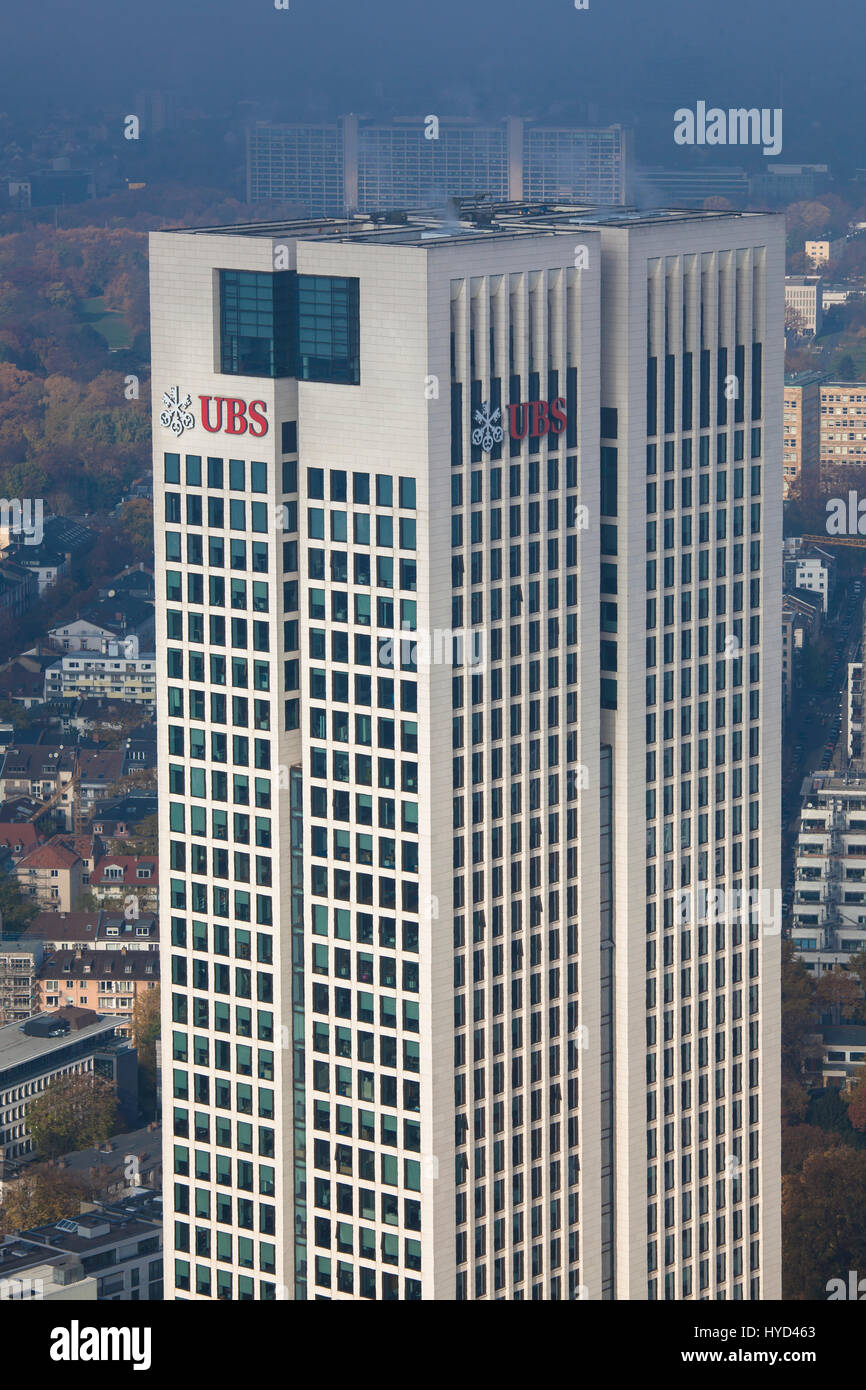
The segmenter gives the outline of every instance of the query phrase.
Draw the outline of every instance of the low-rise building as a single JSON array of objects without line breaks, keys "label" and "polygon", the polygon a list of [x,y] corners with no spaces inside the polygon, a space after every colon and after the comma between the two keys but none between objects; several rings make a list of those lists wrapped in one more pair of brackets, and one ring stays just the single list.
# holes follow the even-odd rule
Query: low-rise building
[{"label": "low-rise building", "polygon": [[62,1252],[54,1246],[19,1235],[0,1237],[0,1301],[62,1301],[71,1302],[96,1301],[98,1285],[96,1277],[86,1274],[80,1259],[75,1255]]},{"label": "low-rise building", "polygon": [[0,851],[5,851],[15,863],[36,848],[39,843],[39,838],[35,825],[28,821],[21,822],[0,822]]},{"label": "low-rise building", "polygon": [[784,559],[784,590],[789,593],[797,591],[818,596],[823,614],[827,616],[831,596],[835,588],[837,563],[835,556],[828,550],[813,545],[806,549],[800,549],[796,556]]},{"label": "low-rise building", "polygon": [[74,619],[49,630],[47,636],[51,645],[61,652],[80,652],[103,653],[108,642],[122,643],[136,638],[140,651],[153,644],[155,627],[153,602],[123,593],[118,594],[109,589],[110,597],[91,605]]},{"label": "low-rise building", "polygon": [[104,601],[113,598],[131,598],[153,602],[155,594],[155,583],[153,573],[142,563],[127,569],[113,579],[103,588],[99,589],[99,598]]},{"label": "low-rise building", "polygon": [[130,1036],[133,1011],[136,1000],[157,987],[159,976],[159,956],[154,952],[130,951],[122,946],[119,951],[99,950],[62,950],[45,957],[36,975],[38,1007],[40,1011],[48,1011],[60,1007],[91,1008],[106,1016],[112,1016],[117,1020],[119,1034]]},{"label": "low-rise building", "polygon": [[89,749],[81,749],[78,756],[79,783],[82,811],[84,815],[92,815],[96,804],[107,799],[109,793],[116,794],[115,790],[122,782],[125,764],[124,750]]},{"label": "low-rise building", "polygon": [[79,651],[74,655],[66,655],[45,671],[45,700],[71,699],[89,696],[102,699],[119,699],[138,704],[154,704],[156,692],[156,659],[154,654],[139,655],[136,637],[118,641],[108,641],[104,652]]},{"label": "low-rise building", "polygon": [[[69,1290],[65,1297],[72,1299],[95,1297],[99,1301],[162,1301],[163,1295],[162,1234],[162,1205],[160,1195],[145,1188],[133,1188],[115,1202],[86,1204],[86,1209],[55,1222],[20,1232],[10,1241],[33,1246],[33,1264],[28,1263],[28,1251],[22,1249],[4,1264],[4,1244],[0,1244],[0,1279],[6,1267],[17,1272],[10,1277],[33,1280],[41,1266],[51,1265],[54,1258],[65,1262],[58,1286]],[[95,1293],[73,1291],[95,1284]],[[74,1272],[80,1268],[82,1277],[76,1280]],[[33,1296],[48,1297],[44,1292]]]},{"label": "low-rise building", "polygon": [[35,574],[29,569],[22,565],[10,560],[2,559],[0,563],[0,616],[10,618],[21,617],[38,598],[38,587]]},{"label": "low-rise building", "polygon": [[41,908],[70,912],[84,890],[84,867],[81,856],[59,835],[39,846],[20,859],[13,869],[24,898],[35,900]]},{"label": "low-rise building", "polygon": [[823,1085],[846,1091],[866,1066],[866,1025],[822,1025],[820,1032],[813,1040],[818,1046],[814,1048],[816,1057],[811,1070],[820,1069]]},{"label": "low-rise building", "polygon": [[[92,1191],[99,1193],[104,1202],[118,1202],[132,1189],[146,1189],[159,1192],[162,1178],[162,1128],[155,1120],[144,1127],[112,1136],[100,1145],[64,1155],[53,1164],[67,1175],[84,1179]],[[0,1195],[0,1203],[4,1194],[40,1160],[32,1155],[20,1160],[7,1160]]]},{"label": "low-rise building", "polygon": [[98,863],[90,878],[90,891],[100,905],[134,897],[137,902],[139,912],[156,909],[158,905],[158,865],[156,856],[106,855]]},{"label": "low-rise building", "polygon": [[820,276],[795,275],[785,277],[785,296],[786,320],[792,321],[792,329],[798,336],[813,337],[820,332],[823,321],[822,280]]},{"label": "low-rise building", "polygon": [[0,699],[15,703],[26,709],[42,704],[44,700],[44,671],[56,658],[45,656],[38,652],[28,652],[14,658],[0,667]]},{"label": "low-rise building", "polygon": [[40,942],[23,943],[20,939],[6,940],[0,935],[0,1026],[9,1023],[22,1023],[38,1010],[37,972],[43,960],[44,950]]},{"label": "low-rise building", "polygon": [[74,789],[71,785],[75,774],[77,756],[74,749],[37,744],[18,744],[7,748],[0,771],[0,799],[4,801],[21,796],[32,797],[44,803],[57,797],[57,808],[71,825]]},{"label": "low-rise building", "polygon": [[24,929],[18,939],[25,945],[41,946],[44,952],[54,953],[62,951],[118,951],[122,949],[154,953],[159,951],[159,920],[154,912],[141,912],[137,918],[106,909],[67,913],[51,912],[38,914]]},{"label": "low-rise building", "polygon": [[0,1148],[7,1159],[19,1158],[32,1151],[32,1142],[27,1122],[28,1107],[56,1077],[72,1072],[101,1074],[114,1084],[122,1113],[134,1124],[137,1119],[137,1054],[127,1041],[118,1038],[117,1019],[98,1015],[95,1011],[71,1008],[34,1016],[24,1024],[8,1024],[0,1027]]},{"label": "low-rise building", "polygon": [[91,829],[105,839],[132,837],[144,821],[158,813],[158,801],[156,795],[144,792],[132,792],[128,796],[100,803],[92,810]]},{"label": "low-rise building", "polygon": [[846,237],[828,237],[806,240],[804,248],[806,261],[810,263],[813,269],[818,270],[829,262],[837,259],[844,253],[847,243]]}]

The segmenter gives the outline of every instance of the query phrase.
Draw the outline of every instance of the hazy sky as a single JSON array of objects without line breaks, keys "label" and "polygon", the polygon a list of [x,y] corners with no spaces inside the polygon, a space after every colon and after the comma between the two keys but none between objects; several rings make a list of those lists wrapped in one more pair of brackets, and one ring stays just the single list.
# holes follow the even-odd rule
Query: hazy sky
[{"label": "hazy sky", "polygon": [[27,7],[0,0],[0,107],[15,114],[59,98],[73,105],[117,103],[131,110],[136,91],[151,85],[174,91],[183,105],[227,108],[237,100],[280,101],[298,118],[353,109],[378,114],[415,113],[575,115],[587,102],[598,104],[600,118],[638,124],[638,150],[654,157],[667,148],[674,108],[703,99],[711,105],[778,106],[786,113],[783,159],[824,159],[866,164],[863,62],[866,16],[861,0],[823,0],[819,10],[807,0],[590,0],[589,10],[576,11],[573,0],[291,0],[288,11],[277,10],[272,0],[47,0]]}]

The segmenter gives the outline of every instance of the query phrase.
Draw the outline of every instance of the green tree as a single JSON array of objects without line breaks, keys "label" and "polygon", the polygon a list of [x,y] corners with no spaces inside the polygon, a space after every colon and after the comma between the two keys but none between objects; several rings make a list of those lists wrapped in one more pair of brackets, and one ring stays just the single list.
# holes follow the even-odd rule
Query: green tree
[{"label": "green tree", "polygon": [[51,1158],[101,1144],[116,1130],[118,1123],[118,1107],[114,1087],[103,1077],[90,1073],[68,1073],[53,1080],[30,1106],[27,1117],[35,1151],[42,1157]]},{"label": "green tree", "polygon": [[835,1278],[847,1278],[847,1271],[866,1268],[866,1154],[842,1145],[806,1156],[801,1172],[785,1175],[782,1180],[782,1209],[784,1298],[819,1301],[826,1299],[828,1282]]},{"label": "green tree", "polygon": [[784,940],[782,944],[782,1051],[783,1075],[792,1080],[798,1080],[802,1070],[805,1036],[816,1029],[816,1021],[814,999],[815,985],[803,962],[795,953],[795,949],[791,940]]},{"label": "green tree", "polygon": [[815,1125],[809,1124],[796,1124],[783,1127],[782,1134],[782,1174],[799,1173],[808,1157],[815,1153],[822,1153],[842,1145],[843,1141],[841,1136],[835,1133],[829,1133]]},{"label": "green tree", "polygon": [[136,996],[133,1008],[131,1033],[138,1054],[139,1074],[139,1103],[144,1114],[151,1117],[156,1111],[156,1042],[160,1035],[160,988],[156,987]]},{"label": "green tree", "polygon": [[0,919],[3,933],[8,936],[17,937],[38,913],[39,907],[35,902],[25,899],[15,878],[10,876],[5,876],[0,879]]},{"label": "green tree", "polygon": [[822,975],[815,986],[815,1000],[820,1009],[830,1009],[833,1022],[839,1024],[843,1017],[848,1017],[861,1003],[863,995],[858,978],[837,965],[833,970]]},{"label": "green tree", "polygon": [[20,1178],[4,1185],[4,1199],[0,1211],[0,1230],[8,1233],[58,1221],[63,1218],[77,1215],[82,1201],[87,1200],[89,1193],[86,1183],[79,1177],[49,1164],[33,1164],[26,1167]]},{"label": "green tree", "polygon": [[846,1097],[849,1120],[854,1129],[861,1133],[866,1132],[866,1067],[860,1068],[857,1076]]}]

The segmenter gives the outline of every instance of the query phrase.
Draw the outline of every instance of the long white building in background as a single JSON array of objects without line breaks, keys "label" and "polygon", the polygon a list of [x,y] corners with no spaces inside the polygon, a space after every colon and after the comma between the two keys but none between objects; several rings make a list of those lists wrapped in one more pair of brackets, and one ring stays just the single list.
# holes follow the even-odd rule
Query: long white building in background
[{"label": "long white building in background", "polygon": [[247,200],[292,203],[311,216],[340,216],[347,213],[427,208],[445,204],[449,198],[487,197],[495,201],[522,200],[578,199],[601,204],[625,204],[631,163],[631,134],[621,126],[597,127],[555,126],[516,117],[485,125],[470,119],[431,115],[380,122],[349,115],[319,125],[257,122],[247,128]]},{"label": "long white building in background", "polygon": [[169,878],[163,1028],[166,1123],[167,1298],[411,1300],[771,1298],[779,1296],[779,926],[732,905],[779,887],[781,432],[784,227],[765,215],[610,213],[505,204],[485,220],[267,224],[155,234],[151,240],[160,752],[160,854]]}]

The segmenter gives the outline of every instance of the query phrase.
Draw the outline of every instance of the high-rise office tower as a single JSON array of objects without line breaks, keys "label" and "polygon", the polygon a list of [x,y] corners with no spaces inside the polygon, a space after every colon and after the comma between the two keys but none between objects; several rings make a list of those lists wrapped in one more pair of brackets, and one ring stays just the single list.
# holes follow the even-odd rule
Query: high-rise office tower
[{"label": "high-rise office tower", "polygon": [[161,846],[170,920],[163,1019],[169,1296],[234,1298],[501,1299],[768,1297],[778,1294],[778,939],[756,914],[730,906],[778,881],[780,443],[783,240],[779,220],[756,215],[610,214],[506,204],[489,221],[263,225],[157,234],[151,239],[158,597]]}]

